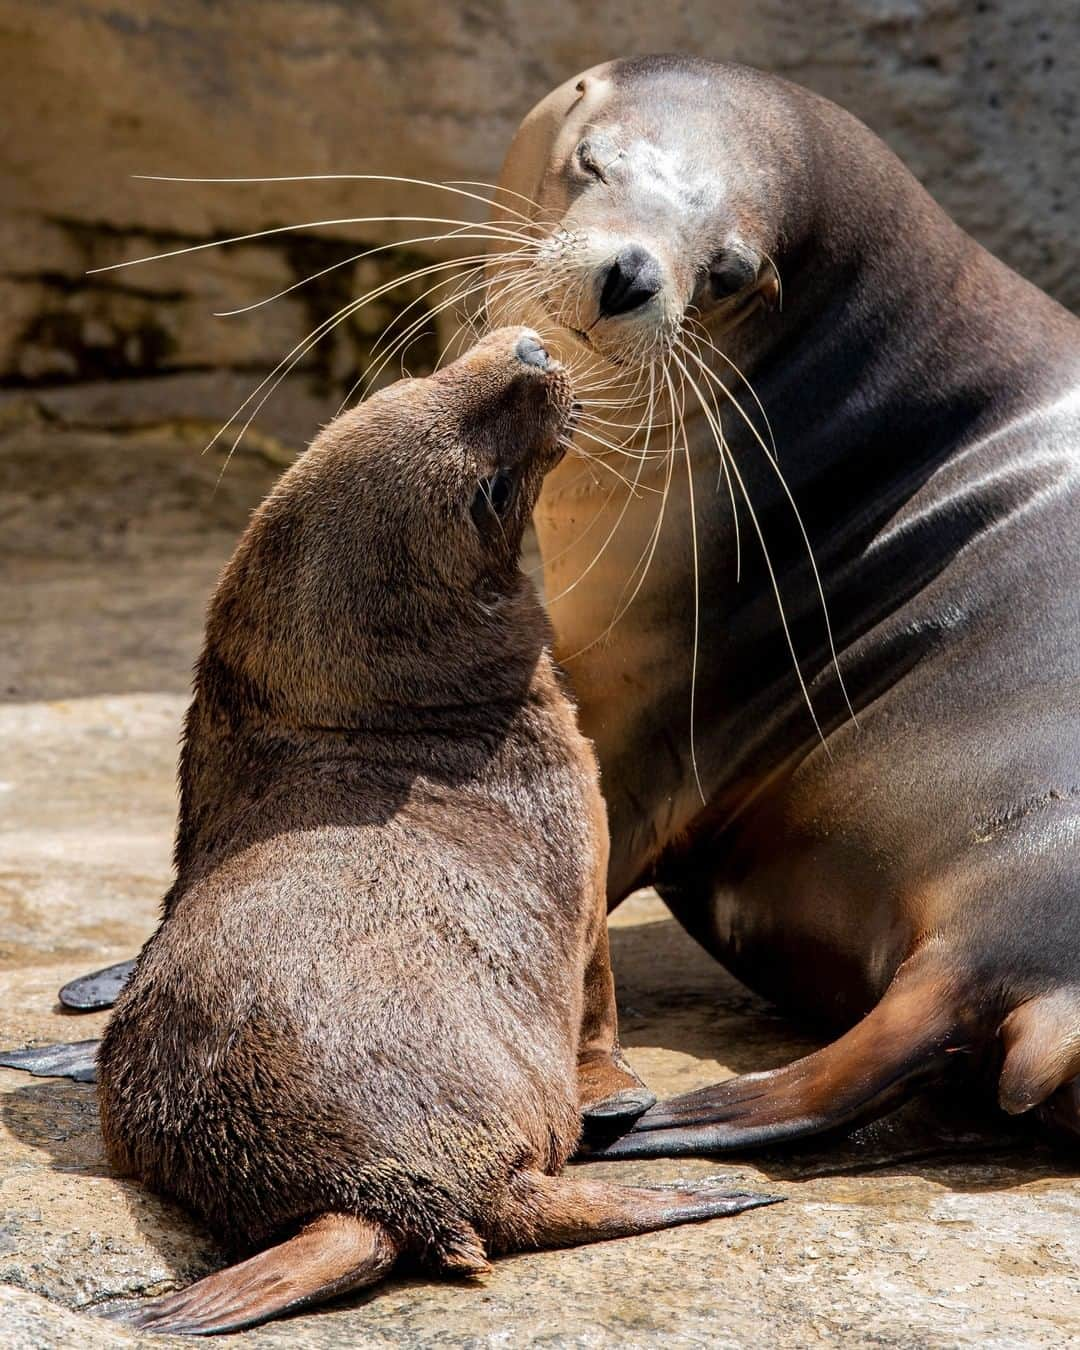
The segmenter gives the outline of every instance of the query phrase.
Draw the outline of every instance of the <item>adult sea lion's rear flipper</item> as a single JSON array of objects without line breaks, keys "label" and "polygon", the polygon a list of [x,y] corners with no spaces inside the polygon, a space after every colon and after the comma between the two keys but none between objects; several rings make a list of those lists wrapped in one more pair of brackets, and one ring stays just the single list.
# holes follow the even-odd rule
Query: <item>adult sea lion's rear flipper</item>
[{"label": "adult sea lion's rear flipper", "polygon": [[1026,1001],[1008,1015],[998,1029],[1005,1053],[997,1089],[1002,1109],[1014,1115],[1037,1107],[1039,1117],[1051,1126],[1080,1136],[1080,988],[1072,986],[1049,992]]},{"label": "adult sea lion's rear flipper", "polygon": [[[0,1067],[20,1069],[38,1077],[67,1077],[79,1082],[95,1083],[97,1079],[96,1056],[99,1040],[88,1039],[71,1043],[62,1043],[16,1050],[0,1051]],[[64,985],[59,992],[60,1001],[66,1009],[83,1012],[107,1009],[114,1005],[134,969],[135,960],[128,960],[82,976]]]},{"label": "adult sea lion's rear flipper", "polygon": [[109,1008],[114,1005],[127,982],[135,966],[135,960],[131,959],[81,976],[65,984],[59,991],[59,1000],[64,1007],[73,1011],[95,1011]]},{"label": "adult sea lion's rear flipper", "polygon": [[327,1214],[313,1221],[292,1239],[203,1279],[185,1289],[142,1304],[109,1312],[110,1319],[129,1326],[159,1333],[209,1335],[236,1331],[376,1282],[388,1272],[398,1255],[398,1245],[381,1225],[351,1215]]},{"label": "adult sea lion's rear flipper", "polygon": [[19,1069],[38,1077],[68,1077],[78,1082],[95,1083],[97,1079],[96,1055],[100,1040],[91,1039],[72,1043],[62,1043],[16,1050],[0,1051],[0,1067]]},{"label": "adult sea lion's rear flipper", "polygon": [[942,1073],[952,1052],[968,1044],[962,1017],[940,967],[917,956],[903,966],[877,1006],[855,1027],[827,1047],[777,1070],[745,1074],[664,1102],[644,1114],[629,1132],[607,1146],[592,1150],[592,1156],[623,1158],[709,1153],[763,1146],[824,1131],[883,1114],[918,1083]]},{"label": "adult sea lion's rear flipper", "polygon": [[510,1225],[516,1236],[513,1247],[565,1247],[630,1236],[683,1224],[739,1214],[745,1210],[781,1202],[781,1196],[727,1190],[704,1182],[692,1186],[670,1187],[630,1187],[587,1179],[570,1173],[557,1177],[528,1172],[518,1177]]}]

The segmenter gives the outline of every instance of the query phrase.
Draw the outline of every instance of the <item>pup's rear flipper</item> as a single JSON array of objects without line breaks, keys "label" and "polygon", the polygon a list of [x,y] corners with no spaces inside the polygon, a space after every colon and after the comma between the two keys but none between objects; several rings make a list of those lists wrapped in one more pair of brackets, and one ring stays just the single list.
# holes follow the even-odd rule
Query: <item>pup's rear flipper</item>
[{"label": "pup's rear flipper", "polygon": [[125,1308],[109,1313],[111,1319],[136,1328],[161,1333],[207,1335],[236,1331],[375,1282],[388,1272],[398,1255],[398,1246],[381,1225],[348,1215],[326,1214],[310,1223],[295,1237],[245,1261],[204,1278],[188,1288],[132,1308]]},{"label": "pup's rear flipper", "polygon": [[662,1103],[645,1113],[626,1134],[591,1155],[609,1158],[673,1156],[766,1146],[782,1141],[813,1134],[883,1114],[918,1083],[938,1076],[949,1062],[950,1053],[969,1041],[962,1017],[939,967],[917,955],[900,971],[878,1005],[855,1027],[827,1047],[777,1070],[745,1074]]},{"label": "pup's rear flipper", "polygon": [[92,1039],[73,1043],[62,1043],[16,1050],[0,1051],[0,1067],[20,1069],[39,1077],[68,1077],[80,1082],[95,1083],[97,1079],[96,1055],[100,1040]]},{"label": "pup's rear flipper", "polygon": [[64,1007],[74,1011],[95,1011],[109,1008],[114,1005],[130,977],[136,962],[132,959],[90,973],[70,981],[59,990],[59,1001]]},{"label": "pup's rear flipper", "polygon": [[591,1180],[568,1173],[558,1177],[526,1172],[517,1178],[517,1190],[508,1226],[511,1235],[504,1245],[512,1249],[574,1246],[648,1232],[692,1222],[738,1214],[749,1209],[779,1202],[784,1197],[726,1190],[707,1185],[674,1188],[630,1187]]}]

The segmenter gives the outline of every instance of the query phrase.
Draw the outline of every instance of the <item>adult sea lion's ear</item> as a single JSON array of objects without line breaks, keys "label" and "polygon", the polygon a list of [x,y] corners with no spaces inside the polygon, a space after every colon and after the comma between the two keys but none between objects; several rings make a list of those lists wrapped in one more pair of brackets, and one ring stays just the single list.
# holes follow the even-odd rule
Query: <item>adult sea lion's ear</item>
[{"label": "adult sea lion's ear", "polygon": [[756,280],[759,270],[759,264],[749,256],[739,250],[725,249],[716,255],[709,267],[708,282],[711,297],[716,300],[722,300],[744,289]]}]

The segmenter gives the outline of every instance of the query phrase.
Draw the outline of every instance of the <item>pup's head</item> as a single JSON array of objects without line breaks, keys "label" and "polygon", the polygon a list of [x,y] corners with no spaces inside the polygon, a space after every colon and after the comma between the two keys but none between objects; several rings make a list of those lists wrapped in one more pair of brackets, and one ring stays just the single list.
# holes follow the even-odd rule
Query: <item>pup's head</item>
[{"label": "pup's head", "polygon": [[208,627],[208,653],[242,676],[257,698],[323,717],[359,703],[453,700],[483,692],[475,682],[506,660],[514,623],[532,609],[531,590],[518,568],[522,537],[546,473],[561,459],[574,414],[570,380],[530,329],[494,330],[454,363],[428,378],[401,380],[327,425],[258,511],[218,588]]}]

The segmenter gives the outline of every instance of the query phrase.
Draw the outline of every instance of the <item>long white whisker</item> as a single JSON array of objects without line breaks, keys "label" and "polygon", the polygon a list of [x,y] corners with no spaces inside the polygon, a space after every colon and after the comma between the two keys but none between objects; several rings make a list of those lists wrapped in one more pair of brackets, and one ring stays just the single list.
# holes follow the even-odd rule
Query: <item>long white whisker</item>
[{"label": "long white whisker", "polygon": [[346,407],[358,389],[363,385],[362,397],[366,397],[387,365],[425,325],[434,322],[445,309],[483,288],[485,281],[474,282],[462,293],[453,291],[431,308],[425,310],[389,343],[384,353],[379,354],[381,345],[393,327],[413,308],[443,286],[453,283],[459,286],[470,281],[481,264],[474,263],[468,266],[464,276],[453,275],[442,277],[416,297],[391,319],[373,346],[371,354],[372,362],[347,392],[337,410],[338,414]]},{"label": "long white whisker", "polygon": [[[800,665],[787,619],[777,578],[758,518],[734,457],[729,453],[728,458],[730,467],[738,485],[759,541],[777,606],[784,635],[803,697],[818,735],[828,755],[829,752]],[[684,376],[693,388],[695,383],[677,353],[672,352],[673,358],[683,371]],[[704,401],[698,390],[699,401]]]},{"label": "long white whisker", "polygon": [[[88,269],[87,275],[97,274],[189,254],[209,249],[303,230],[356,224],[401,223],[444,225],[455,227],[469,226],[471,222],[439,217],[403,216],[371,216],[369,217],[331,218],[275,227],[200,243],[95,268]],[[514,243],[531,242],[517,231],[507,228],[504,237]],[[498,225],[489,225],[485,227],[499,232]]]},{"label": "long white whisker", "polygon": [[[638,458],[638,466],[632,484],[616,520],[589,564],[573,583],[564,589],[556,599],[560,599],[574,589],[597,564],[622,524],[631,503],[640,489],[640,480],[648,454],[648,440],[651,429],[650,422],[650,430],[646,432],[641,452]],[[653,387],[653,373],[650,368],[650,392]],[[644,416],[638,428],[634,429],[636,433],[645,422]]]},{"label": "long white whisker", "polygon": [[290,350],[272,371],[257,385],[210,442],[207,449],[232,425],[244,410],[269,383],[272,387],[260,402],[244,426],[245,431],[266,400],[295,365],[325,334],[354,312],[372,300],[393,289],[430,273],[463,266],[460,261],[435,263],[400,278],[395,278],[378,286],[357,299],[349,302],[320,324]]},{"label": "long white whisker", "polygon": [[425,187],[449,192],[464,198],[468,198],[488,206],[495,205],[531,224],[531,218],[513,209],[482,195],[464,190],[464,186],[493,186],[485,184],[470,184],[459,186],[455,183],[376,174],[331,173],[327,174],[270,176],[262,177],[199,177],[134,174],[133,178],[144,181],[196,184],[262,184],[331,181],[353,181],[386,182]]},{"label": "long white whisker", "polygon": [[[629,610],[646,580],[662,531],[673,472],[675,431],[676,427],[674,401],[671,402],[671,413],[669,450],[666,454],[667,468],[664,486],[656,518],[649,537],[637,561],[628,576],[623,591],[623,597],[634,582],[635,575],[641,571],[629,597],[624,602],[621,595],[611,619],[603,631],[572,653],[562,658],[566,662],[576,659],[606,638]],[[667,360],[660,373],[667,380]],[[646,446],[651,432],[651,425],[645,436]]]},{"label": "long white whisker", "polygon": [[746,387],[760,412],[769,436],[772,456],[775,460],[778,456],[775,437],[766,411],[752,384],[735,363],[712,341],[704,324],[695,320],[697,328],[701,330],[696,336],[702,342],[710,348],[738,377]]},{"label": "long white whisker", "polygon": [[[475,180],[445,180],[442,185],[449,187],[475,187],[486,188],[495,193],[501,193],[516,198],[537,210],[543,210],[540,204],[532,198],[518,191],[513,190],[499,184],[492,184]],[[505,207],[496,198],[486,199],[500,209],[510,209]]]},{"label": "long white whisker", "polygon": [[[247,313],[271,303],[335,271],[380,253],[450,239],[457,239],[480,242],[499,237],[475,233],[472,226],[446,232],[431,234],[374,246],[344,258],[321,269],[262,299],[231,310],[215,311],[214,317],[231,317]],[[525,257],[525,249],[520,251]]]},{"label": "long white whisker", "polygon": [[727,487],[732,513],[735,553],[735,584],[739,585],[741,578],[741,532],[733,481],[728,466],[729,453],[722,426],[719,409],[714,397],[711,405],[701,404],[703,413],[714,438],[720,456],[721,475]]},{"label": "long white whisker", "polygon": [[700,636],[700,568],[698,552],[698,537],[693,479],[693,467],[687,438],[684,434],[683,445],[686,468],[690,517],[693,566],[693,626],[689,726],[690,759],[696,786],[703,806],[707,804],[701,781],[696,752],[696,697]]},{"label": "long white whisker", "polygon": [[769,461],[795,517],[813,575],[824,621],[831,659],[846,707],[857,728],[858,722],[848,694],[841,670],[822,580],[803,518],[783,473],[775,456],[770,454],[759,432],[739,402],[702,359],[684,348],[686,354],[696,360],[699,367],[727,397],[755,438]]}]

